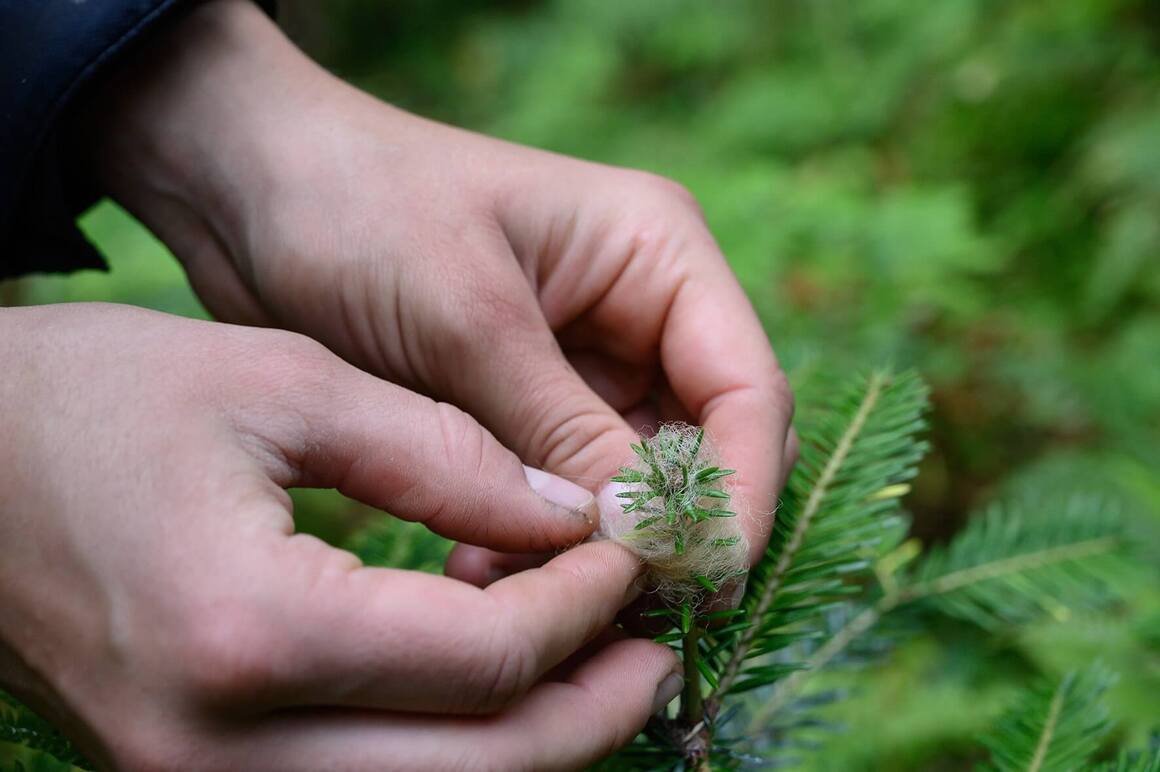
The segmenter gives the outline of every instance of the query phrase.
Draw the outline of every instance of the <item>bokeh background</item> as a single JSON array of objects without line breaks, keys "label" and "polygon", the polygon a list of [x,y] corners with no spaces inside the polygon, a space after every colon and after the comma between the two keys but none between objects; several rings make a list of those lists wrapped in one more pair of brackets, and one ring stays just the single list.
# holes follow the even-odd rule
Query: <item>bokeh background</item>
[{"label": "bokeh background", "polygon": [[[282,1],[281,22],[307,51],[344,78],[407,109],[516,141],[674,177],[693,191],[796,382],[814,370],[853,370],[886,362],[918,368],[933,386],[932,452],[908,500],[918,537],[944,540],[978,507],[1007,492],[1076,486],[1112,497],[1153,527],[1160,525],[1160,9],[1157,0],[743,0],[549,1],[415,0]],[[1038,672],[1056,672],[1100,657],[1124,676],[1110,696],[1121,739],[1139,745],[1160,723],[1160,588],[1144,581],[1112,612],[1093,619],[1055,617],[1015,636],[997,639],[957,627],[906,645],[862,678],[856,694],[833,711],[841,731],[804,764],[821,769],[965,769],[981,757],[974,741],[1012,692]],[[187,315],[205,315],[176,264],[143,229],[112,204],[102,203],[84,217],[84,228],[109,256],[114,271],[0,283],[1,304],[110,299]],[[330,493],[297,496],[303,527],[340,542],[371,513]],[[408,529],[384,530],[375,549],[433,566],[444,547]]]}]

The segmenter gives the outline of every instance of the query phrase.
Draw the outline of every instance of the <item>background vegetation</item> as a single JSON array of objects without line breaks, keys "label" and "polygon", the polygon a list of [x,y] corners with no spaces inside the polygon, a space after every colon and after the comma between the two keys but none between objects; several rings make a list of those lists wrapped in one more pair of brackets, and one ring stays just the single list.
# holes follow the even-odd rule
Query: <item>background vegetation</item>
[{"label": "background vegetation", "polygon": [[[1147,532],[1160,526],[1160,5],[1153,0],[939,0],[736,0],[726,5],[693,0],[483,2],[479,0],[346,0],[325,4],[283,0],[284,24],[306,49],[342,76],[402,107],[517,141],[673,176],[694,191],[787,367],[804,389],[817,371],[852,371],[885,362],[917,369],[932,386],[931,451],[905,503],[914,516],[913,534],[932,543],[945,540],[988,500],[1080,489],[1116,500]],[[978,739],[1021,689],[1099,658],[1122,675],[1105,696],[1119,742],[1141,747],[1160,724],[1160,583],[1154,574],[1134,578],[1118,603],[1097,613],[1058,609],[1045,620],[998,637],[947,619],[859,677],[857,693],[830,709],[827,720],[844,728],[802,764],[820,769],[962,769],[981,759]],[[164,250],[116,207],[103,203],[84,218],[86,230],[110,257],[114,272],[0,284],[0,302],[42,303],[86,299],[116,300],[189,315],[204,314]],[[435,566],[444,546],[410,529],[380,525],[356,538],[364,555]],[[304,527],[343,541],[371,514],[326,492],[299,495]]]}]

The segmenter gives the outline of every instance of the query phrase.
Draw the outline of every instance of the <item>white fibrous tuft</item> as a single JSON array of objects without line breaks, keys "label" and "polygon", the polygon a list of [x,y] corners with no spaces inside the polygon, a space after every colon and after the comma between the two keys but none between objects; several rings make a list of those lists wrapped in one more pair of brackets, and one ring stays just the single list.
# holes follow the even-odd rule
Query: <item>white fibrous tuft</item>
[{"label": "white fibrous tuft", "polygon": [[748,544],[729,505],[730,497],[725,481],[734,471],[721,468],[703,430],[680,423],[663,424],[656,435],[633,447],[636,457],[634,465],[623,467],[613,481],[619,484],[623,513],[622,517],[605,517],[602,527],[606,536],[634,551],[648,567],[647,580],[669,604],[694,603],[744,575],[747,563]]}]

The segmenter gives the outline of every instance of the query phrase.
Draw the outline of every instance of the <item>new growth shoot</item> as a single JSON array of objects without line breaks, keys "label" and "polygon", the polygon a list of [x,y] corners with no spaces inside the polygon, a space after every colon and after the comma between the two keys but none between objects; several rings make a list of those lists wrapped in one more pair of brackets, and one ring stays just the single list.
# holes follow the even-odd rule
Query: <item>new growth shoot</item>
[{"label": "new growth shoot", "polygon": [[637,463],[621,469],[613,481],[625,486],[617,495],[626,501],[622,506],[626,517],[610,536],[631,549],[647,564],[646,578],[665,604],[648,615],[667,618],[677,629],[657,639],[677,646],[684,660],[686,684],[673,734],[694,769],[701,767],[708,750],[712,717],[706,713],[702,680],[715,689],[717,680],[704,659],[703,634],[708,626],[737,613],[731,610],[709,612],[711,598],[744,579],[748,545],[734,518],[725,481],[735,471],[720,467],[702,429],[680,424],[664,424],[654,436],[632,446]]}]

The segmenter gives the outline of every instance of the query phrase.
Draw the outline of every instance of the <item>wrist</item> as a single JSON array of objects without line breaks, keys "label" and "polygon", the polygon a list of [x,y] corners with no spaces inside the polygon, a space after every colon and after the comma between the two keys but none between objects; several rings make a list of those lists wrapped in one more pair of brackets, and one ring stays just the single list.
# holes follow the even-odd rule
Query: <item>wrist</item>
[{"label": "wrist", "polygon": [[255,210],[262,192],[270,187],[280,138],[301,111],[317,97],[329,77],[284,37],[274,23],[249,0],[214,0],[199,5],[151,41],[150,45],[119,70],[97,97],[93,161],[96,172],[105,189],[169,243],[183,260],[187,258],[168,236],[181,229],[181,221],[195,219],[227,242],[242,234],[246,213]]}]

